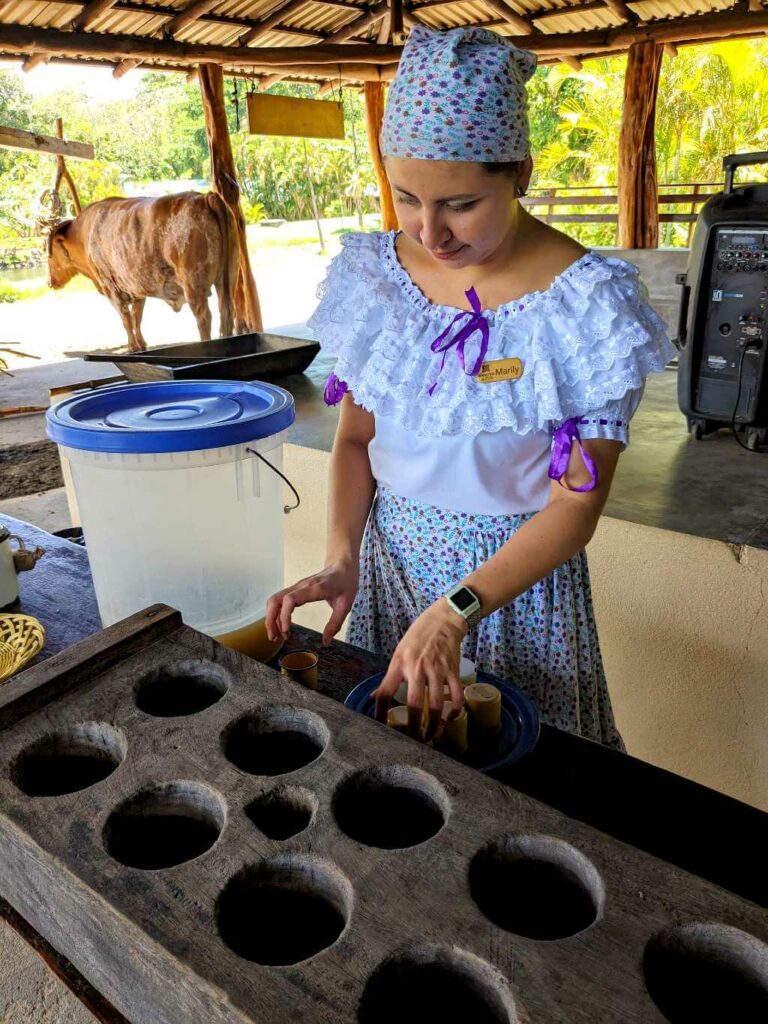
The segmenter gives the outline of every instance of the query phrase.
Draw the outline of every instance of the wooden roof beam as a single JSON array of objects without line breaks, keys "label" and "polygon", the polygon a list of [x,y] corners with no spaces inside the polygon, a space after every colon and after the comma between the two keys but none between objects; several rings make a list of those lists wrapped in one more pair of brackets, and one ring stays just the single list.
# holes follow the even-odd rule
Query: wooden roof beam
[{"label": "wooden roof beam", "polygon": [[324,6],[334,7],[355,12],[361,12],[365,10],[365,6],[357,3],[349,2],[346,0],[311,0],[311,2],[319,3]]},{"label": "wooden roof beam", "polygon": [[114,69],[112,73],[114,78],[119,80],[130,71],[141,65],[142,61],[135,59],[127,59],[121,61]]},{"label": "wooden roof beam", "polygon": [[26,59],[22,65],[22,72],[29,73],[42,64],[47,64],[50,60],[50,54],[36,53]]},{"label": "wooden roof beam", "polygon": [[79,16],[72,21],[71,25],[72,31],[85,31],[103,15],[114,7],[116,0],[92,0],[85,7]]},{"label": "wooden roof beam", "polygon": [[[601,12],[606,10],[606,0],[590,0],[588,2],[575,5],[544,10],[534,12],[530,15],[531,19],[534,23],[545,22],[551,19],[591,12]],[[445,0],[436,0],[442,4]]]},{"label": "wooden roof beam", "polygon": [[527,18],[522,17],[514,11],[501,0],[484,0],[485,5],[493,10],[496,14],[520,35],[525,36],[533,34],[535,30],[533,23]]},{"label": "wooden roof beam", "polygon": [[0,24],[0,51],[19,53],[41,52],[53,55],[72,55],[76,57],[100,57],[108,59],[173,60],[189,65],[208,62],[236,66],[271,66],[276,72],[280,67],[311,62],[315,65],[358,64],[384,65],[399,62],[401,48],[374,44],[332,45],[325,43],[312,47],[267,47],[253,48],[170,41],[140,36],[94,33],[78,33],[13,24]]},{"label": "wooden roof beam", "polygon": [[[345,88],[361,88],[364,81],[389,81],[395,75],[396,65],[392,64],[379,67],[371,65],[344,65],[344,74],[352,76],[349,80],[345,80]],[[318,79],[325,79],[330,71],[327,65],[290,68],[285,77],[300,79],[308,84],[318,86]],[[51,56],[50,64],[71,67],[90,67],[113,70],[115,65],[106,59],[89,59]],[[194,65],[153,62],[151,68],[155,71],[184,74],[190,82],[198,79],[198,66]],[[270,69],[260,69],[255,66],[246,71],[241,68],[227,66],[225,72],[226,76],[254,82],[259,82]],[[0,62],[19,62],[21,55],[0,52]],[[358,73],[359,66],[360,77],[355,80],[354,75]]]},{"label": "wooden roof beam", "polygon": [[391,13],[387,13],[380,21],[377,35],[376,42],[380,44],[386,44],[392,41],[392,24]]},{"label": "wooden roof beam", "polygon": [[308,0],[288,0],[288,2],[280,2],[270,15],[263,19],[238,39],[238,45],[246,46],[259,41],[282,22],[284,18],[292,15],[306,6]]},{"label": "wooden roof beam", "polygon": [[639,19],[637,15],[621,0],[605,0],[605,6],[617,17],[624,22],[632,24],[636,23]]},{"label": "wooden roof beam", "polygon": [[[126,2],[126,0],[117,0],[110,9],[114,11],[124,13],[153,15],[169,23],[178,12],[173,8],[165,7],[158,3],[144,2]],[[234,28],[241,27],[245,30],[260,27],[262,23],[249,18],[216,13],[212,11],[207,14],[200,16],[198,20],[204,23],[232,26]],[[357,13],[366,10],[356,4],[344,2],[342,0],[304,0],[305,4],[314,3]],[[274,31],[288,32],[309,38],[314,36],[318,39],[325,38],[325,33],[313,32],[292,26],[277,24]],[[75,7],[82,9],[87,6],[88,0],[54,0],[58,5],[64,7]],[[33,0],[42,7],[48,4],[50,0]]]},{"label": "wooden roof beam", "polygon": [[165,38],[174,39],[188,26],[213,10],[221,0],[194,0],[190,4],[173,17],[163,28],[162,32]]},{"label": "wooden roof beam", "polygon": [[388,0],[382,0],[372,8],[328,37],[326,42],[334,44],[346,42],[352,36],[366,29],[389,14],[389,5]]},{"label": "wooden roof beam", "polygon": [[[528,35],[540,33],[541,29],[530,18],[520,16],[499,0],[484,0],[487,6],[491,7],[506,23],[512,26],[515,30]],[[564,55],[561,60],[575,72],[581,72],[583,65],[576,55]],[[527,41],[526,45],[530,45]]]},{"label": "wooden roof beam", "polygon": [[259,92],[265,92],[273,85],[277,84],[285,78],[285,74],[275,74],[264,78],[260,81],[257,88]]},{"label": "wooden roof beam", "polygon": [[404,21],[403,0],[389,0],[389,11],[388,15],[389,25],[389,38],[380,42],[391,42],[395,39],[400,40],[403,34],[404,28]]},{"label": "wooden roof beam", "polygon": [[[399,61],[401,48],[371,44],[334,44],[327,42],[312,47],[309,53],[306,47],[260,47],[207,45],[155,39],[137,36],[71,32],[3,23],[0,27],[0,52],[19,54],[45,53],[56,56],[93,57],[109,60],[132,58],[147,61],[176,61],[187,66],[204,62],[212,62],[237,68],[272,67],[271,74],[289,65],[357,64],[388,65]],[[755,12],[729,10],[721,12],[585,32],[532,34],[519,37],[519,45],[528,47],[546,58],[579,57],[627,50],[634,42],[652,40],[661,44],[704,41],[765,33],[768,28],[768,9]]]}]

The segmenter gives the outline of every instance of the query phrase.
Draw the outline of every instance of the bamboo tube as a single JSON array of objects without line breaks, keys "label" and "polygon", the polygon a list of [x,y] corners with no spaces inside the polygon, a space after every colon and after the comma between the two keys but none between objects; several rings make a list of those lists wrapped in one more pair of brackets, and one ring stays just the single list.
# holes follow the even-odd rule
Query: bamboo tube
[{"label": "bamboo tube", "polygon": [[499,730],[501,722],[501,695],[499,690],[490,684],[482,683],[473,683],[465,689],[466,706],[474,724],[483,731],[494,732]]},{"label": "bamboo tube", "polygon": [[467,711],[463,708],[458,716],[454,718],[450,718],[452,711],[452,703],[449,701],[444,703],[442,715],[443,720],[439,743],[441,748],[457,754],[464,754],[468,747],[468,718]]},{"label": "bamboo tube", "polygon": [[403,705],[396,705],[387,711],[387,725],[396,731],[407,734],[408,730],[408,708]]}]

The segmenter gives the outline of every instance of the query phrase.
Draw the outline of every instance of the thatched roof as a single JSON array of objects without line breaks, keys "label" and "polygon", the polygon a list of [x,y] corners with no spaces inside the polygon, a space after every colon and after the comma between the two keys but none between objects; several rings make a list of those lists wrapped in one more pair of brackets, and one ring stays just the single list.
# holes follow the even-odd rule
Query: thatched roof
[{"label": "thatched roof", "polygon": [[759,0],[743,0],[735,5],[726,0],[605,0],[404,0],[391,0],[367,4],[344,0],[0,0],[0,59],[27,60],[27,69],[50,60],[114,66],[118,76],[136,66],[190,71],[204,61],[221,65],[225,73],[262,77],[262,86],[277,77],[323,84],[391,78],[400,52],[390,42],[402,42],[399,25],[406,31],[419,21],[439,29],[471,24],[487,26],[538,52],[542,64],[564,60],[576,68],[582,58],[624,52],[634,42],[654,38],[672,54],[675,46],[738,37],[760,36],[768,32],[768,11]]}]

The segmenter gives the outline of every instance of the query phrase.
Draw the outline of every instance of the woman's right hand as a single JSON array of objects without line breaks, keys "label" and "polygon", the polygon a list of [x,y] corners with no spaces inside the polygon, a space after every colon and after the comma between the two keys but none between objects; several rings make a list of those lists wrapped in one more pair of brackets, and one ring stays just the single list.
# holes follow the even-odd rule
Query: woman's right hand
[{"label": "woman's right hand", "polygon": [[331,615],[323,631],[323,644],[328,646],[341,627],[351,607],[357,592],[359,580],[359,569],[356,563],[337,562],[329,565],[319,572],[304,579],[270,597],[267,603],[265,622],[268,639],[275,643],[281,635],[286,640],[290,631],[293,609],[309,603],[325,600],[332,609]]}]

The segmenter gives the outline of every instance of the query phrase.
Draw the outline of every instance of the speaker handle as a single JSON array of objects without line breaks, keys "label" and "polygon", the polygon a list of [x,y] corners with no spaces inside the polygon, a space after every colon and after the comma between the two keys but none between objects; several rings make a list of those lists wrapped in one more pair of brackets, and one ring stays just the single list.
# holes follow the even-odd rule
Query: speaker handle
[{"label": "speaker handle", "polygon": [[734,154],[728,155],[723,158],[723,168],[725,172],[725,181],[724,194],[730,194],[733,190],[733,183],[735,170],[740,166],[752,165],[762,163],[768,163],[768,151],[759,151],[754,153]]},{"label": "speaker handle", "polygon": [[676,274],[676,283],[681,285],[682,289],[679,308],[677,337],[673,341],[674,345],[679,349],[684,348],[687,341],[687,321],[691,288],[687,282],[687,274]]}]

